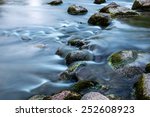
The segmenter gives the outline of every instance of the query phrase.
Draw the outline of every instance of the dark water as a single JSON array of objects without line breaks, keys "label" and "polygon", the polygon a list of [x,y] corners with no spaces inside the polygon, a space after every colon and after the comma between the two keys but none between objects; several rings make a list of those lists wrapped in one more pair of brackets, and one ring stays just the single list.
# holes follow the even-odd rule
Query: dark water
[{"label": "dark water", "polygon": [[[96,55],[104,56],[103,60],[95,62],[90,62],[90,66],[94,66],[95,76],[101,81],[105,84],[109,85],[110,90],[103,93],[108,94],[114,94],[123,99],[135,99],[132,95],[133,84],[134,80],[130,79],[120,78],[120,76],[112,71],[107,65],[107,56],[116,51],[127,49],[133,49],[142,50],[146,52],[150,52],[150,30],[149,15],[145,18],[143,23],[143,18],[132,20],[123,21],[117,20],[113,20],[113,24],[103,31],[100,27],[94,26],[89,26],[87,23],[87,19],[100,8],[109,3],[113,1],[113,0],[109,0],[106,4],[100,5],[95,5],[92,0],[64,0],[64,4],[59,6],[50,6],[46,4],[50,0],[0,0],[0,99],[27,99],[31,96],[37,94],[51,94],[67,88],[72,84],[70,83],[64,83],[58,81],[58,74],[68,68],[65,64],[64,59],[54,54],[58,47],[65,45],[68,39],[75,37],[81,37],[79,38],[87,39],[94,43],[98,44],[101,48],[95,50],[92,52]],[[66,10],[70,4],[76,4],[81,5],[86,7],[89,11],[86,15],[82,16],[72,16],[67,14]],[[132,7],[132,0],[114,0],[115,2],[127,7]]]}]

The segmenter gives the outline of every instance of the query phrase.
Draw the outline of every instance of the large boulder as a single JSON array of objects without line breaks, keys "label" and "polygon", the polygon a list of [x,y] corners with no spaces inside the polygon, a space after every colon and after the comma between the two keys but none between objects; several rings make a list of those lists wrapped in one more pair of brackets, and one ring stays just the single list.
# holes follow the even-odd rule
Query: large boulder
[{"label": "large boulder", "polygon": [[67,10],[69,14],[74,15],[83,15],[87,13],[89,11],[87,9],[81,6],[74,5],[70,5],[72,6],[69,6],[68,10]]},{"label": "large boulder", "polygon": [[86,50],[76,50],[78,51],[73,51],[69,53],[68,54],[65,58],[67,66],[68,65],[69,65],[77,61],[90,61],[94,59],[94,57],[92,53],[90,51]]},{"label": "large boulder", "polygon": [[106,0],[94,0],[94,3],[97,4],[101,4],[106,2]]},{"label": "large boulder", "polygon": [[90,17],[88,21],[89,24],[94,25],[100,26],[104,27],[110,25],[112,20],[110,15],[105,13],[96,13]]},{"label": "large boulder", "polygon": [[137,99],[150,99],[150,73],[146,74],[144,74],[140,77],[138,82],[137,82],[135,86],[136,86],[136,93]]},{"label": "large boulder", "polygon": [[45,100],[80,100],[81,98],[80,94],[77,93],[72,91],[66,90],[64,91],[63,91],[59,93],[55,94],[52,96],[48,96],[43,99]]},{"label": "large boulder", "polygon": [[124,17],[131,16],[137,16],[140,14],[138,13],[137,12],[130,9],[126,7],[123,7],[119,5],[114,2],[111,3],[101,9],[100,8],[100,12],[104,13],[108,13],[112,15],[110,16],[117,17],[121,17],[126,16]]},{"label": "large boulder", "polygon": [[59,5],[63,3],[63,1],[61,0],[54,0],[52,1],[47,4],[54,5]]},{"label": "large boulder", "polygon": [[150,0],[135,0],[132,7],[133,10],[150,10]]},{"label": "large boulder", "polygon": [[98,92],[90,92],[86,94],[80,99],[83,100],[109,100],[107,97]]}]

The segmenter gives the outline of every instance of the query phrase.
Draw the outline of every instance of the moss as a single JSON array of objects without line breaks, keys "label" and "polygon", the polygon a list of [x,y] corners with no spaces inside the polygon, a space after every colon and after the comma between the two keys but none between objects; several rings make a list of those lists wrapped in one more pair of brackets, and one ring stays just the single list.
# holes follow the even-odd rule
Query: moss
[{"label": "moss", "polygon": [[67,71],[69,72],[73,72],[79,68],[79,67],[84,66],[85,66],[86,63],[81,62],[77,62],[72,65],[70,66],[69,67]]},{"label": "moss", "polygon": [[150,73],[150,63],[148,63],[145,68],[146,73]]},{"label": "moss", "polygon": [[67,95],[64,99],[65,100],[80,100],[81,99],[81,95],[75,92],[71,92],[71,93]]},{"label": "moss", "polygon": [[98,83],[91,81],[80,81],[76,83],[72,86],[72,88],[73,90],[79,92],[84,89],[86,89],[94,86]]}]

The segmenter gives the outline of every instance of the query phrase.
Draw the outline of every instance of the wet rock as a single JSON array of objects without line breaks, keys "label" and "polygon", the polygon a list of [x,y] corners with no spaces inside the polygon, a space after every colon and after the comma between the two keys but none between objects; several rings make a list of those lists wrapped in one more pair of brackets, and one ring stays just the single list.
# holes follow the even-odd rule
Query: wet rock
[{"label": "wet rock", "polygon": [[88,42],[80,39],[72,39],[68,41],[68,45],[79,47],[81,47],[88,44]]},{"label": "wet rock", "polygon": [[66,90],[64,91],[63,91],[59,93],[52,96],[48,96],[43,99],[45,100],[80,100],[81,98],[80,94],[79,94],[75,92]]},{"label": "wet rock", "polygon": [[54,5],[59,5],[63,3],[63,1],[61,0],[54,0],[52,1],[47,4]]},{"label": "wet rock", "polygon": [[136,51],[128,50],[123,50],[125,51],[120,51],[112,54],[108,59],[110,65],[115,69],[117,69],[123,67],[127,64],[128,64],[136,60],[137,56],[137,52]]},{"label": "wet rock", "polygon": [[150,99],[150,73],[148,74],[144,74],[140,77],[138,82],[137,82],[135,86],[136,86],[136,93],[137,99]]},{"label": "wet rock", "polygon": [[148,63],[145,68],[146,73],[150,73],[150,63]]},{"label": "wet rock", "polygon": [[119,17],[123,17],[124,16],[126,17],[129,16],[127,17],[132,16],[138,16],[139,14],[139,13],[128,8],[124,7],[123,7],[119,5],[114,2],[111,3],[101,9],[100,8],[100,12],[104,13],[108,13],[112,16],[117,17],[115,16]]},{"label": "wet rock", "polygon": [[90,92],[86,94],[80,99],[83,100],[109,100],[107,97],[98,92]]},{"label": "wet rock", "polygon": [[75,62],[75,63],[70,65],[67,70],[66,70],[59,75],[59,80],[66,81],[78,81],[79,80],[77,76],[76,77],[76,72],[81,68],[87,65],[85,64],[87,63],[81,62]]},{"label": "wet rock", "polygon": [[75,50],[75,49],[67,46],[63,46],[59,48],[58,48],[56,52],[56,55],[58,55],[65,58],[69,53]]},{"label": "wet rock", "polygon": [[101,4],[106,2],[106,0],[94,0],[94,3],[97,4]]},{"label": "wet rock", "polygon": [[84,81],[79,81],[73,85],[72,84],[72,89],[77,92],[78,92],[91,87],[94,87],[97,83],[93,81],[83,80]]},{"label": "wet rock", "polygon": [[103,27],[110,25],[112,20],[110,15],[105,13],[96,13],[90,17],[88,21],[89,24],[94,25],[101,26],[105,26]]},{"label": "wet rock", "polygon": [[74,62],[79,61],[89,61],[93,60],[94,57],[92,53],[87,50],[81,50],[83,51],[80,50],[76,50],[78,51],[74,51],[69,53],[68,54],[65,58],[67,66],[68,65],[69,65]]},{"label": "wet rock", "polygon": [[72,15],[83,15],[87,13],[89,11],[87,9],[81,6],[73,5],[72,5],[68,8],[67,12]]},{"label": "wet rock", "polygon": [[135,0],[132,7],[133,10],[145,10],[148,11],[146,10],[150,11],[150,0]]},{"label": "wet rock", "polygon": [[28,99],[31,100],[41,100],[45,99],[43,98],[47,96],[44,95],[34,95],[36,96],[32,96],[32,97]]}]

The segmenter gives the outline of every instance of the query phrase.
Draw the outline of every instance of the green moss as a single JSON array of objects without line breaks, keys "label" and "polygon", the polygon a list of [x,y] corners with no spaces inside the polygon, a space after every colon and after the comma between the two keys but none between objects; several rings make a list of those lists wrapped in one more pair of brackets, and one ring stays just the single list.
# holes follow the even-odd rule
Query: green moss
[{"label": "green moss", "polygon": [[150,63],[148,63],[145,68],[146,73],[150,73]]},{"label": "green moss", "polygon": [[77,93],[73,92],[72,91],[69,95],[64,98],[64,100],[80,100],[81,99],[81,95]]},{"label": "green moss", "polygon": [[76,62],[76,63],[70,66],[69,67],[67,71],[69,72],[73,72],[79,68],[81,66],[85,66],[85,63],[81,62]]}]

